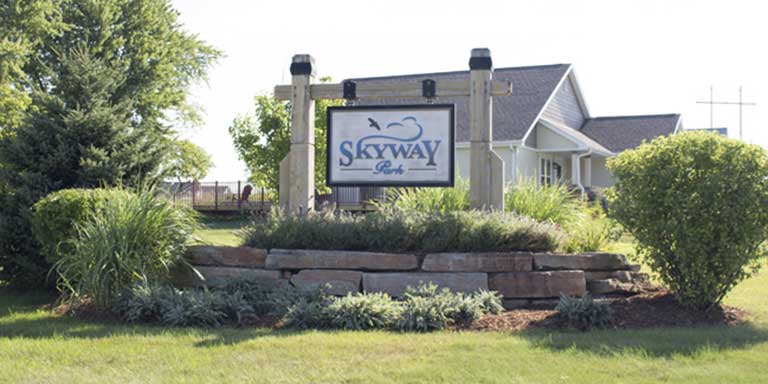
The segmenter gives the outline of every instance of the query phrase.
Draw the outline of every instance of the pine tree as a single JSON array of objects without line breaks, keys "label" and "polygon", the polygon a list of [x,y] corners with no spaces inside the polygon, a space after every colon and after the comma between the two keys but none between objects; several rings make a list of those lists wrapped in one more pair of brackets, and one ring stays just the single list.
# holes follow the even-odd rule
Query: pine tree
[{"label": "pine tree", "polygon": [[[30,225],[30,208],[35,201],[49,193],[63,188],[131,185],[160,179],[175,136],[169,117],[173,112],[184,124],[197,121],[197,110],[187,102],[187,91],[194,82],[204,78],[207,70],[220,55],[218,51],[183,29],[169,0],[29,0],[30,7],[20,7],[14,2],[0,6],[4,26],[0,28],[0,53],[13,49],[33,59],[12,61],[13,66],[0,65],[0,91],[10,86],[17,92],[0,100],[0,112],[12,106],[15,114],[12,120],[0,121],[0,265],[0,280],[8,280],[25,285],[37,285],[45,278],[49,267],[37,249]],[[19,30],[30,31],[26,20],[53,20],[55,25],[35,34],[33,42],[17,49],[6,43],[18,40]],[[37,10],[35,18],[28,17],[27,8]],[[6,79],[5,72],[15,75]]]}]

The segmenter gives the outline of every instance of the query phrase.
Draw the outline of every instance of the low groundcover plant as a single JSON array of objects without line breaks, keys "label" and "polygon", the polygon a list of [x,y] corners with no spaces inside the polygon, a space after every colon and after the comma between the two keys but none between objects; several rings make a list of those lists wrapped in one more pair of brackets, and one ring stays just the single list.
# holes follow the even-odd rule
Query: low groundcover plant
[{"label": "low groundcover plant", "polygon": [[154,322],[175,326],[198,326],[215,327],[227,324],[242,325],[266,316],[281,318],[284,327],[298,329],[327,329],[360,330],[383,329],[420,332],[443,329],[451,325],[466,325],[486,314],[496,314],[502,312],[501,298],[496,292],[480,291],[472,294],[454,293],[430,283],[408,288],[402,300],[397,300],[384,293],[357,293],[339,297],[327,295],[324,287],[312,290],[302,290],[288,284],[261,280],[236,279],[221,287],[179,289],[164,285],[141,283],[123,292],[112,304],[112,311],[126,322]]}]

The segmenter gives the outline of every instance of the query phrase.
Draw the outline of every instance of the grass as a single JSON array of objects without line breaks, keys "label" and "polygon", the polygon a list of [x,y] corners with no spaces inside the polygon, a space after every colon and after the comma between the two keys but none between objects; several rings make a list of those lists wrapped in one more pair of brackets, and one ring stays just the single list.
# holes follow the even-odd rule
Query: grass
[{"label": "grass", "polygon": [[153,326],[87,322],[53,314],[42,306],[52,298],[38,293],[19,294],[0,289],[0,382],[40,382],[226,382],[293,383],[344,382],[351,383],[428,382],[529,383],[645,383],[668,382],[682,383],[765,382],[768,377],[768,300],[768,269],[742,283],[727,299],[727,303],[748,309],[754,315],[750,323],[736,327],[702,327],[641,330],[577,332],[472,333],[442,332],[427,334],[406,334],[383,332],[292,332],[263,329],[230,329],[168,328]]},{"label": "grass", "polygon": [[193,234],[202,244],[225,246],[237,246],[242,244],[243,240],[239,235],[238,231],[249,223],[246,218],[238,216],[203,216],[201,219],[202,227]]},{"label": "grass", "polygon": [[[765,382],[768,378],[768,299],[768,262],[761,273],[739,285],[725,302],[750,310],[753,316],[749,324],[736,327],[702,327],[641,330],[577,332],[471,333],[442,332],[427,334],[405,334],[386,332],[292,332],[263,329],[232,329],[168,328],[156,326],[87,322],[53,314],[43,306],[53,299],[41,293],[18,294],[0,288],[0,382],[48,383],[63,382],[99,383],[104,382],[175,382],[336,383],[442,382],[513,383],[645,383],[668,382],[682,383]],[[207,244],[240,245],[236,232],[245,220],[205,218],[206,228],[196,233]],[[632,253],[634,247],[631,239],[610,245],[610,251]]]}]

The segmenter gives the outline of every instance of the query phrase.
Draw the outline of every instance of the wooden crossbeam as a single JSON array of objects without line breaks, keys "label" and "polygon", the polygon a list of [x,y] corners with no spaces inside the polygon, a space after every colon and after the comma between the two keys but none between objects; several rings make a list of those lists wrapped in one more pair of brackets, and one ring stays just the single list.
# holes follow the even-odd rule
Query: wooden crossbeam
[{"label": "wooden crossbeam", "polygon": [[[412,82],[382,83],[371,83],[361,82],[356,84],[356,96],[360,99],[389,98],[422,98],[422,84],[419,80]],[[470,82],[458,80],[436,80],[436,97],[447,97],[470,96]],[[342,83],[324,84],[319,83],[310,85],[310,98],[315,99],[343,99]],[[512,94],[512,84],[508,81],[491,81],[491,96],[505,96]],[[292,95],[292,85],[277,85],[274,91],[274,96],[279,100],[290,100]]]}]

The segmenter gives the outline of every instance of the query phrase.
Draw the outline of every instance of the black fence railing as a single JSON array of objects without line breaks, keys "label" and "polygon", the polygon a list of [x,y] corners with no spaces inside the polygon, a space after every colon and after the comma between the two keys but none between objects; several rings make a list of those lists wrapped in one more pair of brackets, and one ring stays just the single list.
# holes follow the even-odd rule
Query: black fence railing
[{"label": "black fence railing", "polygon": [[178,183],[167,183],[163,185],[162,190],[168,199],[178,206],[186,206],[201,211],[228,211],[251,210],[269,210],[275,200],[275,193],[268,189],[256,187],[249,183],[240,181],[230,182],[214,181],[210,182],[191,181]]},{"label": "black fence railing", "polygon": [[[254,186],[250,183],[241,181],[228,182],[214,181],[207,182],[195,181],[185,182],[167,182],[162,185],[161,190],[168,200],[172,201],[175,206],[185,206],[200,211],[238,211],[242,210],[257,211],[263,211],[270,210],[277,200],[277,191]],[[366,210],[372,208],[370,202],[387,198],[386,188],[377,187],[333,187],[330,194],[317,194],[316,205],[332,204],[338,208],[350,210]]]}]

